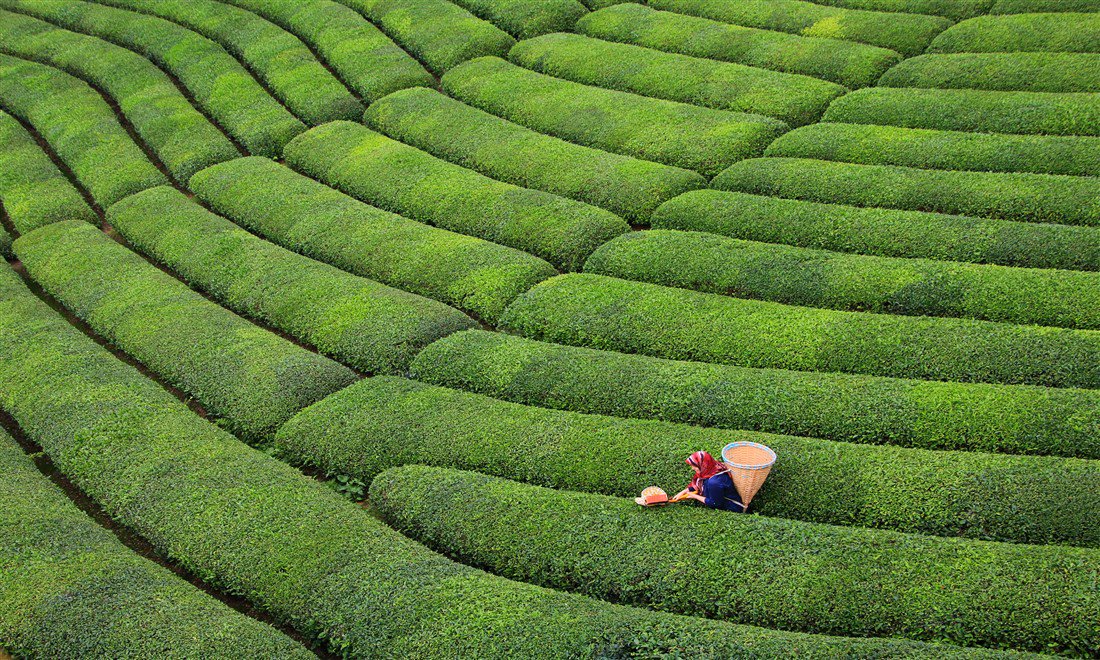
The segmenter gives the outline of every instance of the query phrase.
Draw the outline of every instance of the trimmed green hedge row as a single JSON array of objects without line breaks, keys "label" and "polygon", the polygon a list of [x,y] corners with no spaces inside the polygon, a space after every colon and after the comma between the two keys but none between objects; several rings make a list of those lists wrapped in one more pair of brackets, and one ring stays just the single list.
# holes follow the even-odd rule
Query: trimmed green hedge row
[{"label": "trimmed green hedge row", "polygon": [[800,36],[731,25],[707,19],[662,11],[632,3],[625,3],[588,14],[577,22],[576,31],[588,36],[692,56],[742,64],[789,73],[808,75],[840,84],[853,89],[873,85],[880,75],[902,59],[901,55],[891,50],[839,40]]},{"label": "trimmed green hedge row", "polygon": [[516,64],[541,73],[589,85],[722,110],[762,114],[776,118],[795,126],[814,122],[821,116],[830,102],[847,91],[844,87],[814,78],[666,52],[573,34],[551,34],[521,42],[512,48],[507,57]]},{"label": "trimmed green hedge row", "polygon": [[753,512],[808,521],[898,529],[903,531],[1035,543],[1062,543],[1100,547],[1100,529],[1089,520],[1100,505],[1100,464],[1089,460],[939,451],[853,444],[745,431],[727,431],[665,422],[590,415],[515,404],[483,396],[392,377],[377,377],[363,380],[301,411],[279,430],[275,439],[281,456],[334,473],[353,476],[367,483],[386,468],[410,464],[424,464],[477,471],[549,487],[632,497],[648,486],[659,484],[672,491],[688,480],[683,458],[702,448],[716,453],[730,441],[748,440],[766,444],[778,452],[780,463],[752,504]]},{"label": "trimmed green hedge row", "polygon": [[317,127],[298,137],[287,146],[284,155],[288,164],[307,175],[377,207],[444,228],[530,252],[565,270],[580,269],[585,258],[599,245],[630,229],[626,222],[611,212],[552,194],[500,182],[384,136],[356,123],[338,121]]},{"label": "trimmed green hedge row", "polygon": [[734,239],[707,233],[654,230],[625,234],[601,246],[586,262],[585,272],[712,293],[814,307],[904,315],[961,317],[992,321],[1100,330],[1100,273],[1059,270],[1025,269],[920,259],[902,259],[856,255]]},{"label": "trimmed green hedge row", "polygon": [[997,0],[995,4],[990,11],[991,14],[1006,14],[1040,12],[1077,11],[1081,12],[1100,11],[1100,0]]},{"label": "trimmed green hedge row", "polygon": [[996,0],[816,0],[816,4],[877,11],[926,14],[946,17],[955,20],[961,20],[985,14]]},{"label": "trimmed green hedge row", "polygon": [[343,82],[368,103],[399,89],[415,86],[435,87],[435,80],[425,68],[371,23],[351,8],[330,0],[218,0],[257,14],[286,30],[306,43],[327,63]]},{"label": "trimmed green hedge row", "polygon": [[958,23],[937,36],[928,47],[929,53],[944,52],[1083,52],[1100,53],[1100,13],[1068,13],[1034,13],[977,17]]},{"label": "trimmed green hedge row", "polygon": [[103,208],[130,194],[151,187],[168,183],[168,179],[153,165],[120,124],[111,108],[98,93],[82,81],[57,69],[36,63],[11,57],[0,53],[0,105],[7,111],[21,119],[43,137],[97,203]]},{"label": "trimmed green hedge row", "polygon": [[298,117],[312,126],[336,119],[359,119],[364,107],[314,56],[298,38],[272,23],[250,12],[212,0],[95,0],[100,3],[158,16],[189,28],[218,43],[240,60]]},{"label": "trimmed green hedge row", "polygon": [[250,157],[225,162],[202,171],[191,178],[190,187],[199,199],[224,216],[279,245],[350,272],[466,310],[493,324],[509,302],[539,281],[558,273],[551,265],[524,252],[424,224],[377,209],[264,158]]},{"label": "trimmed green hedge row", "polygon": [[905,378],[1089,388],[1100,388],[1100,332],[1017,325],[948,318],[912,317],[819,309],[722,296],[578,272],[544,280],[511,304],[502,317],[498,327],[532,339],[679,360],[687,360],[761,368],[863,374]]},{"label": "trimmed green hedge row", "polygon": [[[12,116],[0,111],[0,202],[15,229],[22,234],[59,220],[74,219],[96,222],[98,217],[85,200],[21,124]],[[10,248],[10,236],[3,247]],[[0,102],[5,101],[0,94]]]},{"label": "trimmed green hedge row", "polygon": [[519,403],[587,413],[662,420],[733,429],[744,429],[855,442],[946,449],[1100,458],[1100,391],[894,379],[854,375],[754,369],[692,362],[681,362],[539,342],[499,333],[472,330],[457,333],[432,344],[417,356],[411,368],[413,377],[426,382],[475,392]]},{"label": "trimmed green hedge row", "polygon": [[948,171],[877,165],[866,165],[797,158],[760,158],[738,162],[711,181],[712,188],[821,202],[991,217],[1027,222],[1043,222],[1100,227],[1100,178],[1021,173]]},{"label": "trimmed green hedge row", "polygon": [[139,658],[236,657],[313,658],[313,654],[280,633],[225,606],[167,570],[138,556],[76,507],[32,463],[10,436],[0,429],[0,544],[0,564],[5,568],[0,583],[0,645],[9,652],[25,658]]},{"label": "trimmed green hedge row", "polygon": [[219,589],[244,598],[346,657],[646,657],[676,653],[694,657],[734,657],[757,654],[773,657],[982,657],[986,652],[895,640],[834,638],[772,631],[626,608],[506,580],[451,561],[400,535],[321,484],[262,452],[250,449],[223,431],[192,414],[182,403],[92,342],[26,290],[10,270],[0,274],[0,402],[64,472],[111,515],[150,541],[157,550]]},{"label": "trimmed green hedge row", "polygon": [[511,36],[494,25],[475,16],[455,3],[444,0],[336,0],[354,9],[379,26],[392,38],[437,75],[467,60],[484,55],[504,55],[516,41]]},{"label": "trimmed green hedge row", "polygon": [[130,243],[237,313],[253,316],[360,370],[375,373],[403,373],[419,350],[442,336],[477,325],[472,319],[444,304],[359,277],[276,246],[207,211],[173,188],[161,187],[141,192],[112,206],[106,218]]},{"label": "trimmed green hedge row", "polygon": [[13,249],[33,279],[100,335],[197,400],[231,430],[252,441],[262,441],[298,410],[357,380],[353,371],[254,325],[200,295],[83,221],[64,221],[43,227],[16,240]]},{"label": "trimmed green hedge row", "polygon": [[572,30],[577,20],[589,11],[579,0],[451,0],[476,15],[495,24],[518,39],[524,39],[554,32],[563,32]]},{"label": "trimmed green hedge row", "polygon": [[537,131],[582,145],[696,171],[706,176],[713,176],[731,163],[762,153],[767,144],[789,128],[784,122],[764,116],[710,109],[586,85],[537,73],[495,57],[486,57],[469,61],[449,71],[441,80],[444,91],[464,102]]},{"label": "trimmed green hedge row", "polygon": [[878,85],[889,87],[978,89],[1000,91],[1061,92],[1100,92],[1100,53],[959,53],[955,54],[930,54],[908,59],[888,71],[879,81]]},{"label": "trimmed green hedge row", "polygon": [[449,161],[504,182],[553,193],[607,209],[630,221],[646,222],[660,204],[686,191],[706,187],[708,181],[696,172],[578,145],[534,131],[455,100],[435,90],[412,88],[394,93],[372,104],[365,114],[364,121],[373,128],[395,139]]},{"label": "trimmed green hedge row", "polygon": [[996,91],[961,89],[914,89],[874,88],[855,91],[834,101],[824,115],[823,121],[833,122],[890,125],[905,127],[996,133],[1100,136],[1100,93],[1056,93],[1019,91]]},{"label": "trimmed green hedge row", "polygon": [[952,21],[942,17],[907,13],[887,13],[839,7],[830,7],[800,0],[647,0],[646,4],[656,9],[697,16],[742,26],[784,32],[803,36],[829,38],[868,44],[897,51],[906,56],[917,55],[924,51],[934,37],[952,25]]},{"label": "trimmed green hedge row", "polygon": [[821,123],[803,127],[781,136],[767,148],[764,156],[802,158],[865,164],[903,166],[925,169],[962,170],[989,172],[1015,172],[1088,176],[1100,176],[1100,137],[995,134],[946,131],[860,124]]},{"label": "trimmed green hedge row", "polygon": [[722,515],[688,504],[655,511],[640,508],[630,499],[547,489],[476,473],[421,466],[388,469],[372,481],[369,499],[391,526],[434,549],[509,578],[653,609],[798,631],[863,636],[894,636],[1009,649],[1064,653],[1085,657],[1100,652],[1096,621],[1100,619],[1100,601],[1094,596],[1100,573],[1100,550],[941,538],[750,516]]},{"label": "trimmed green hedge row", "polygon": [[[46,65],[56,67],[97,86],[116,103],[120,111],[169,172],[179,181],[184,181],[196,171],[212,164],[239,156],[238,150],[220,130],[192,106],[168,76],[141,55],[97,38],[63,29],[26,15],[0,10],[0,38],[4,43],[5,51]],[[99,166],[109,170],[114,168],[104,166],[111,161],[101,161]]]},{"label": "trimmed green hedge row", "polygon": [[262,87],[243,66],[219,45],[197,33],[158,17],[77,0],[0,0],[0,6],[35,16],[73,31],[88,34],[137,52],[178,79],[199,107],[231,136],[254,154],[276,156],[290,139],[307,128]]}]

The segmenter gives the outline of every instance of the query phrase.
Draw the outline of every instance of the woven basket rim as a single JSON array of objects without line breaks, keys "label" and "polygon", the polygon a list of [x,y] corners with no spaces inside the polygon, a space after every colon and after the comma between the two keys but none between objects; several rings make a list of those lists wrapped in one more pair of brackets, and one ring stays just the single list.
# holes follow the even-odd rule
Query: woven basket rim
[{"label": "woven basket rim", "polygon": [[[724,463],[731,468],[746,469],[762,469],[770,467],[774,464],[777,459],[777,455],[771,448],[759,443],[748,441],[738,441],[727,444],[721,452]],[[726,451],[733,447],[741,447],[748,446],[764,450],[770,456],[770,460],[765,463],[751,464],[742,464],[736,463],[726,460]]]}]

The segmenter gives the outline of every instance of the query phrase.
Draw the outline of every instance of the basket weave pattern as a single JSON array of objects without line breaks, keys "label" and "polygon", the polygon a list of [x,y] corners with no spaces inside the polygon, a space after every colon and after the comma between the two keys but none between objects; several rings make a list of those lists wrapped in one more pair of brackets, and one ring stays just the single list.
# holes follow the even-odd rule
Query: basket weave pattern
[{"label": "basket weave pattern", "polygon": [[758,443],[743,441],[728,444],[722,451],[723,462],[728,469],[746,510],[750,502],[763,484],[777,458],[775,452],[766,446]]}]

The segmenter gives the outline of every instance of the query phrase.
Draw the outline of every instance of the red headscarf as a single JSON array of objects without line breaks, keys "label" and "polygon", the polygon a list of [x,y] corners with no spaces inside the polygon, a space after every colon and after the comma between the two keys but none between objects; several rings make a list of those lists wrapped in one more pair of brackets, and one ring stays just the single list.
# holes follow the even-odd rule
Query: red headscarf
[{"label": "red headscarf", "polygon": [[714,459],[707,451],[696,451],[688,457],[685,461],[688,465],[699,469],[698,473],[692,477],[689,487],[695,491],[701,493],[702,489],[702,483],[707,479],[723,472],[727,471],[727,468]]}]

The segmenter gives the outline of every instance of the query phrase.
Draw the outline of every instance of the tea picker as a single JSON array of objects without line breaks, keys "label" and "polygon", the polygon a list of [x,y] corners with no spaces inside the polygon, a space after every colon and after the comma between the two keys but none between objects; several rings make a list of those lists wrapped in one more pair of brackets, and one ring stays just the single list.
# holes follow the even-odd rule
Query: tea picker
[{"label": "tea picker", "polygon": [[748,505],[764,483],[777,457],[774,451],[759,443],[743,441],[727,444],[722,451],[722,463],[717,462],[708,452],[698,451],[690,455],[685,461],[695,472],[688,487],[671,498],[657,486],[646,488],[635,501],[642,506],[652,506],[689,500],[698,501],[711,508],[740,512],[747,512]]}]

